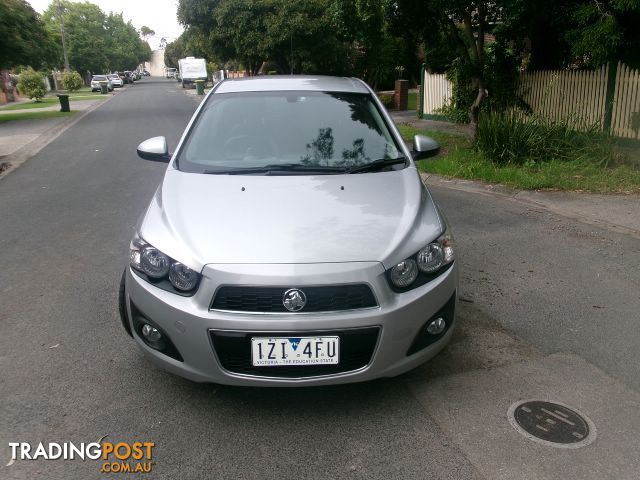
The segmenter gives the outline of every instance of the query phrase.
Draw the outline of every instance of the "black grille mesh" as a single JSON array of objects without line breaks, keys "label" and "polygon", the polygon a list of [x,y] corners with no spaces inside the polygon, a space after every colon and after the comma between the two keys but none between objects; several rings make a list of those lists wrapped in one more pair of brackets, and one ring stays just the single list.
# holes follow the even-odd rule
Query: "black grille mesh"
[{"label": "black grille mesh", "polygon": [[[210,309],[250,312],[284,313],[288,312],[283,304],[283,295],[290,287],[223,286],[219,288],[213,300]],[[361,284],[354,285],[301,287],[307,298],[307,304],[299,313],[312,312],[325,312],[350,310],[375,307],[377,303],[369,286]]]}]

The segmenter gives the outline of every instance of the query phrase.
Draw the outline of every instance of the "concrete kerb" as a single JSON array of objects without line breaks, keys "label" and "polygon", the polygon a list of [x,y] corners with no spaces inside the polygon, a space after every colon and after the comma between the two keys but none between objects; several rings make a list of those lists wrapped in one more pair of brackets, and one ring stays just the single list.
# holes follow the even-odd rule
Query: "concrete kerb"
[{"label": "concrete kerb", "polygon": [[451,179],[432,174],[422,174],[423,181],[429,186],[440,187],[480,194],[505,198],[534,207],[543,208],[552,213],[576,220],[593,226],[632,236],[640,240],[640,218],[632,213],[640,211],[640,195],[601,195],[584,193],[557,191],[550,192],[517,190],[501,185],[495,185],[469,180]]},{"label": "concrete kerb", "polygon": [[74,125],[87,115],[93,111],[111,100],[116,95],[111,95],[110,97],[99,101],[95,104],[84,110],[80,111],[75,115],[67,120],[53,127],[42,134],[35,139],[12,154],[4,158],[3,161],[8,163],[9,167],[0,173],[0,180],[1,180],[39,152],[50,143],[56,139],[69,128]]}]

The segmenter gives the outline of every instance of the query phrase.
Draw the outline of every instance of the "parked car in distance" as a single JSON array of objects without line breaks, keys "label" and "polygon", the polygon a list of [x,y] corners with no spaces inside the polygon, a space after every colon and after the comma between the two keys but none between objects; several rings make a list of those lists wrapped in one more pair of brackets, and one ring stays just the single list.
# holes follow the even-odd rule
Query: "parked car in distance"
[{"label": "parked car in distance", "polygon": [[149,76],[151,75],[150,72],[146,71],[145,69],[143,72],[144,77],[145,76]]},{"label": "parked car in distance", "polygon": [[439,153],[436,141],[416,134],[410,151],[378,97],[364,81],[348,78],[300,76],[265,76],[221,81],[201,103],[175,152],[170,155],[165,137],[154,137],[137,146],[140,158],[169,163],[164,178],[136,228],[120,289],[120,309],[123,327],[152,361],[169,371],[198,382],[254,386],[301,386],[349,383],[399,375],[434,357],[452,339],[459,277],[451,228],[421,179],[416,162]]},{"label": "parked car in distance", "polygon": [[124,71],[118,71],[117,73],[120,78],[122,79],[124,85],[130,83],[128,76],[129,75],[126,75]]},{"label": "parked car in distance", "polygon": [[91,80],[91,90],[92,92],[97,91],[101,91],[100,81],[101,82],[108,82],[108,91],[113,91],[114,87],[113,84],[109,78],[105,75],[94,75]]},{"label": "parked car in distance", "polygon": [[166,73],[166,78],[171,79],[175,79],[176,77],[176,72],[177,72],[176,68],[167,68]]},{"label": "parked car in distance", "polygon": [[118,88],[122,87],[124,83],[123,81],[118,74],[109,74],[111,75],[107,75],[113,85],[114,88]]}]

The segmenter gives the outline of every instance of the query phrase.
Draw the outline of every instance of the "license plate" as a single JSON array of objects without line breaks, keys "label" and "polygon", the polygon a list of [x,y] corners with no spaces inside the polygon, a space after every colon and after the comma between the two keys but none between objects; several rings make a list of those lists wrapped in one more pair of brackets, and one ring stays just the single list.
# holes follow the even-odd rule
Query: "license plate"
[{"label": "license plate", "polygon": [[339,344],[340,338],[336,336],[330,337],[251,337],[252,366],[292,366],[334,364],[339,364]]}]

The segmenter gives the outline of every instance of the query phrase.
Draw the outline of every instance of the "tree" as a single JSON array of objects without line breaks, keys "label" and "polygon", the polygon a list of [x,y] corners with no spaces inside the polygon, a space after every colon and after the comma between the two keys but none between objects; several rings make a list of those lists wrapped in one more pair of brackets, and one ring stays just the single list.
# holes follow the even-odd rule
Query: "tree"
[{"label": "tree", "polygon": [[344,43],[337,40],[334,27],[330,0],[318,0],[311,2],[307,0],[179,0],[178,18],[187,28],[191,47],[196,46],[205,51],[207,58],[242,64],[248,72],[256,73],[264,61],[272,61],[282,73],[293,71],[311,73],[315,72],[336,73],[342,72],[346,57]]},{"label": "tree", "polygon": [[180,58],[184,58],[184,54],[185,50],[184,42],[182,35],[172,42],[168,43],[165,47],[164,56],[164,62],[166,67],[173,68],[178,68],[178,61]]},{"label": "tree", "polygon": [[[57,3],[52,3],[44,13],[43,17],[52,36],[56,39],[56,43],[61,44],[61,34],[60,29],[61,19],[64,23],[66,44],[70,67],[83,73],[90,72],[95,73],[104,71],[107,63],[107,45],[104,28],[105,16],[101,9],[97,6],[87,2],[77,3],[66,0],[59,0]],[[62,56],[60,56],[58,64],[62,64]]]},{"label": "tree", "polygon": [[150,28],[146,26],[142,26],[140,30],[140,34],[141,34],[145,41],[150,37],[155,35],[155,31]]},{"label": "tree", "polygon": [[[397,65],[397,61],[394,57],[390,47],[393,40],[386,35],[386,25],[384,15],[386,2],[369,0],[333,0],[332,7],[334,14],[334,21],[340,38],[352,44],[354,55],[354,64],[355,70],[361,73],[372,87],[376,88],[381,84],[388,83],[388,79],[393,79],[394,69]],[[390,55],[393,65],[389,65],[386,61]]]},{"label": "tree", "polygon": [[528,65],[532,68],[541,69],[564,68],[597,68],[607,62],[622,60],[633,67],[640,67],[640,31],[637,27],[640,22],[640,0],[542,0],[536,3],[531,0],[519,5],[519,9],[510,13],[511,19],[502,33],[513,41],[526,39],[528,44],[523,49],[529,56]]},{"label": "tree", "polygon": [[495,23],[500,19],[500,15],[504,10],[504,1],[478,0],[434,0],[432,8],[440,12],[439,18],[448,28],[450,37],[455,45],[459,58],[469,70],[473,89],[476,91],[475,98],[470,107],[470,120],[474,133],[474,137],[477,136],[477,128],[481,104],[487,94],[487,87],[485,79],[485,35],[488,31],[488,25]]},{"label": "tree", "polygon": [[44,85],[44,77],[40,73],[35,71],[31,68],[28,68],[21,73],[19,82],[17,86],[19,91],[30,98],[34,99],[39,103],[46,93]]},{"label": "tree", "polygon": [[0,49],[0,68],[11,68],[18,65],[31,65],[38,68],[51,60],[55,53],[55,47],[49,35],[41,18],[25,0],[0,0]]},{"label": "tree", "polygon": [[[487,94],[485,34],[489,33],[490,27],[504,21],[522,2],[534,0],[397,0],[392,6],[397,15],[406,17],[421,12],[413,24],[418,26],[413,28],[425,35],[430,29],[433,33],[428,40],[445,41],[450,51],[455,52],[448,68],[455,62],[459,70],[464,72],[464,79],[468,78],[474,95],[469,107],[469,115],[474,134],[477,134],[477,127],[481,106]],[[466,89],[466,84],[457,86]]]},{"label": "tree", "polygon": [[150,60],[151,55],[151,51],[148,43],[140,38],[136,29],[130,22],[125,22],[122,15],[110,13],[105,19],[104,26],[105,27],[107,51],[105,52],[106,58],[106,67],[109,71],[128,69],[134,69],[142,62]]},{"label": "tree", "polygon": [[[98,6],[88,2],[78,3],[67,0],[56,0],[45,12],[43,17],[51,34],[60,45],[61,41],[60,23],[64,21],[65,35],[70,66],[83,74],[88,71],[94,73],[134,68],[139,64],[150,59],[152,51],[146,41],[142,40],[134,26],[129,22],[125,22],[121,14],[112,14],[106,15]],[[62,63],[61,51],[58,55],[58,63]]]}]

